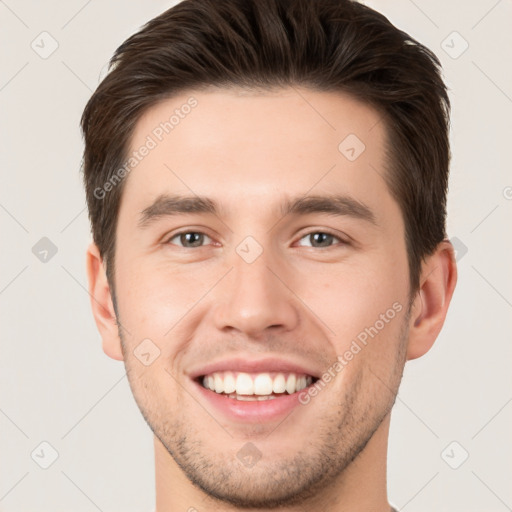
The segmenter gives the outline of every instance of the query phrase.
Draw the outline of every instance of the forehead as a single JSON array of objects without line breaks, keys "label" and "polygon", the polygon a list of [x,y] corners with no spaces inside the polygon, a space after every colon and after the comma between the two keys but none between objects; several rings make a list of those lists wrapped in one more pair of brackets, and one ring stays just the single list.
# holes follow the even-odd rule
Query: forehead
[{"label": "forehead", "polygon": [[385,171],[385,128],[378,111],[340,92],[321,92],[292,87],[276,91],[249,91],[240,89],[185,92],[165,100],[149,109],[136,124],[127,157],[132,160],[124,192],[139,208],[165,192],[205,195],[247,207],[251,201],[272,201],[285,193],[290,195],[336,191],[356,196],[366,202],[391,200],[383,178]]}]

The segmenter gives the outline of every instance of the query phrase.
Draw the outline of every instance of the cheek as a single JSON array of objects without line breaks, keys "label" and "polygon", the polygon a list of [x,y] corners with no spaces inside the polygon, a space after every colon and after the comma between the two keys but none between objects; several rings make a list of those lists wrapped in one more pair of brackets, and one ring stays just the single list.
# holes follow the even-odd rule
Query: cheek
[{"label": "cheek", "polygon": [[206,284],[202,284],[198,276],[171,268],[153,265],[148,262],[139,262],[134,261],[118,267],[117,278],[117,291],[119,311],[122,320],[130,325],[129,330],[148,337],[163,338],[169,330],[196,302]]},{"label": "cheek", "polygon": [[323,315],[343,330],[351,326],[362,328],[378,319],[380,314],[391,308],[396,301],[402,304],[407,296],[407,270],[387,269],[383,267],[368,266],[358,268],[348,267],[332,273],[317,274],[308,278],[309,285],[305,289],[319,316]]},{"label": "cheek", "polygon": [[[374,350],[382,351],[390,344],[398,343],[400,328],[406,308],[408,295],[408,269],[406,265],[403,269],[395,260],[382,257],[376,263],[356,268],[344,268],[335,272],[312,276],[308,280],[310,285],[315,284],[315,287],[307,286],[307,297],[304,301],[322,320],[329,329],[332,343],[338,355],[349,349],[354,340],[359,340],[362,346],[372,340],[384,340],[376,345]],[[391,341],[384,343],[387,338]]]}]

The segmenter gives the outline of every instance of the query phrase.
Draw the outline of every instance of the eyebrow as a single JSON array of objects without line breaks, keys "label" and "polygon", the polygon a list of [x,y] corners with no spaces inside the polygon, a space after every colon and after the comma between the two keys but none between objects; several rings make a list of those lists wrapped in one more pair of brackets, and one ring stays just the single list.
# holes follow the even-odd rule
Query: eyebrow
[{"label": "eyebrow", "polygon": [[218,215],[218,209],[215,202],[209,198],[197,196],[187,196],[169,195],[165,194],[159,196],[152,204],[141,212],[139,223],[139,227],[146,227],[153,222],[163,217],[191,213],[197,213]]},{"label": "eyebrow", "polygon": [[[377,226],[376,217],[372,210],[362,202],[346,195],[309,195],[286,200],[280,207],[280,212],[283,218],[289,215],[305,215],[315,213],[325,213],[337,216],[346,216],[365,221]],[[220,211],[216,202],[208,197],[200,196],[192,196],[170,195],[165,194],[159,196],[152,204],[141,212],[139,226],[145,228],[160,218],[182,214],[192,213],[207,214],[218,216]]]},{"label": "eyebrow", "polygon": [[337,216],[346,216],[351,217],[377,225],[375,215],[371,209],[362,202],[346,195],[325,195],[319,196],[311,195],[309,196],[304,196],[286,201],[281,210],[282,216],[293,215],[304,215],[312,213],[325,213]]}]

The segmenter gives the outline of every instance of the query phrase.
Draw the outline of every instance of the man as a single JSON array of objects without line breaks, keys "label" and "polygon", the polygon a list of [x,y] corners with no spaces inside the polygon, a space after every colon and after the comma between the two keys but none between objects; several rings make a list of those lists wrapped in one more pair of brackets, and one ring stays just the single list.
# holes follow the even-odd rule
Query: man
[{"label": "man", "polygon": [[386,457],[390,415],[406,361],[427,353],[441,330],[456,282],[454,250],[446,238],[445,223],[449,157],[448,130],[449,103],[436,56],[368,7],[346,0],[186,0],[151,21],[116,50],[109,73],[90,100],[81,119],[85,139],[84,176],[94,241],[87,254],[92,309],[108,356],[124,361],[134,398],[155,436],[157,511],[320,510],[327,512],[392,511],[386,492]]}]

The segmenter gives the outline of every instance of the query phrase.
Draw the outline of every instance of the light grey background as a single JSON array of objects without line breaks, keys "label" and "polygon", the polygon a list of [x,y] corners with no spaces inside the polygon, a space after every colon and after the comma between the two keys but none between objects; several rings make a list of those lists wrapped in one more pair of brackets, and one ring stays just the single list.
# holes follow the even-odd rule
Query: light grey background
[{"label": "light grey background", "polygon": [[[79,169],[83,147],[78,125],[82,111],[115,48],[144,23],[171,6],[174,2],[133,0],[46,1],[0,0],[0,46],[3,55],[0,70],[1,145],[0,214],[1,239],[0,266],[0,511],[151,511],[154,505],[152,437],[132,398],[122,364],[104,356],[90,310],[85,271],[85,251],[90,235]],[[512,509],[512,443],[512,387],[510,374],[512,318],[511,164],[512,76],[510,65],[512,49],[512,3],[508,0],[452,1],[372,0],[369,4],[437,53],[442,60],[453,103],[452,164],[449,203],[449,237],[457,237],[459,250],[459,280],[446,324],[433,349],[424,358],[408,363],[393,415],[390,439],[388,487],[391,502],[402,512],[500,512]],[[59,250],[54,256],[45,245],[32,248],[46,236]],[[59,456],[47,470],[40,467],[51,462],[52,449],[40,442],[48,442]],[[55,42],[59,47],[46,57]]]}]

